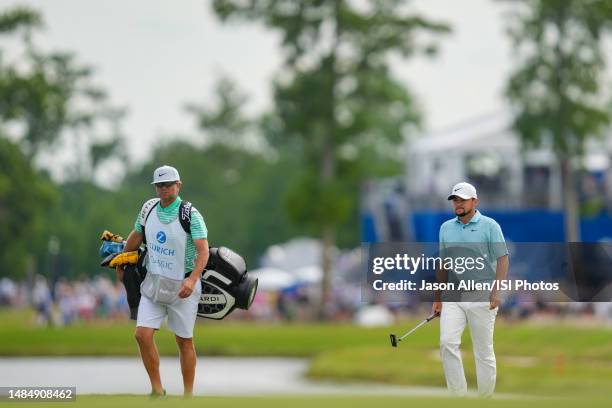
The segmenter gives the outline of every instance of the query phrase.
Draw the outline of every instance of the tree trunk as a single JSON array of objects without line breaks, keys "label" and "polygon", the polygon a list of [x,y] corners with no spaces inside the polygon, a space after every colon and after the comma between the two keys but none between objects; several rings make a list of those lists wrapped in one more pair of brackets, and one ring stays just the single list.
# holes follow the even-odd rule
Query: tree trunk
[{"label": "tree trunk", "polygon": [[[327,304],[329,297],[333,259],[333,250],[336,240],[336,226],[328,221],[321,229],[321,264],[322,274],[320,298],[317,313],[318,320],[327,320]],[[335,169],[336,159],[331,140],[331,134],[327,133],[321,159],[320,176],[320,182],[324,189],[328,187],[335,177]]]},{"label": "tree trunk", "polygon": [[[327,130],[323,144],[320,172],[320,183],[325,189],[336,179],[336,157],[334,141],[333,139],[336,131],[335,96],[335,87],[338,81],[335,63],[338,50],[340,43],[340,24],[339,17],[342,0],[335,0],[334,5],[335,26],[334,27],[334,44],[330,53],[327,67],[332,78],[331,82],[334,86],[330,86],[328,90],[328,96],[329,100],[335,102],[330,104],[331,108],[327,114]],[[333,263],[333,251],[336,241],[336,225],[332,222],[328,221],[322,226],[321,235],[321,242],[322,246],[321,261],[322,274],[320,298],[317,313],[318,320],[327,320],[328,316],[328,301],[330,300],[331,278]]]},{"label": "tree trunk", "polygon": [[330,300],[331,288],[331,277],[333,265],[333,251],[335,246],[336,236],[336,228],[332,225],[327,225],[323,227],[322,236],[322,243],[321,264],[323,273],[321,283],[320,301],[318,307],[318,311],[317,315],[319,320],[325,320],[329,317],[329,313],[328,305]]},{"label": "tree trunk", "polygon": [[570,156],[566,154],[562,154],[559,158],[561,171],[562,190],[563,194],[562,200],[564,211],[564,216],[565,238],[566,242],[580,242],[580,237],[579,214],[579,209],[577,193],[575,187],[575,179]]}]

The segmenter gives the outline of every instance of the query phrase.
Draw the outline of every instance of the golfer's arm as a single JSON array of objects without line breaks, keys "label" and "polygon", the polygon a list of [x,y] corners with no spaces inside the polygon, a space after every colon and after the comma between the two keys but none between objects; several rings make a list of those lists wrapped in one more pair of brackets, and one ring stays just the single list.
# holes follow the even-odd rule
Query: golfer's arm
[{"label": "golfer's arm", "polygon": [[193,241],[196,248],[197,255],[195,261],[195,265],[191,275],[192,278],[199,280],[208,261],[209,255],[209,248],[207,239],[197,239]]},{"label": "golfer's arm", "polygon": [[[439,283],[443,283],[447,282],[448,276],[448,271],[443,268],[440,268],[436,270],[436,282]],[[439,302],[441,301],[441,291],[437,289],[434,293],[434,301]]]},{"label": "golfer's arm", "polygon": [[[506,279],[509,267],[509,256],[507,255],[503,255],[505,256],[502,256],[497,259],[496,272],[496,279],[497,281],[501,281]],[[496,288],[494,288],[493,292],[497,292]]]}]

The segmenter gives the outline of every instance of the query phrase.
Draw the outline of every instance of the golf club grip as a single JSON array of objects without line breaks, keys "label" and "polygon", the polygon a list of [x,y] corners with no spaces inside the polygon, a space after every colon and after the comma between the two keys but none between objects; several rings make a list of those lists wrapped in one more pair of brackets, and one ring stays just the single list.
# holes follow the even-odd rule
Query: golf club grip
[{"label": "golf club grip", "polygon": [[441,315],[437,312],[433,314],[427,318],[426,319],[427,323],[428,322]]}]

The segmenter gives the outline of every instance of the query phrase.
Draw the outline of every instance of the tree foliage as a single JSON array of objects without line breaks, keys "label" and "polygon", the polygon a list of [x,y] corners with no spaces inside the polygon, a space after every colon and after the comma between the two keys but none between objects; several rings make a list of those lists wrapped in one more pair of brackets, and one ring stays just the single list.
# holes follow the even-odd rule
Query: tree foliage
[{"label": "tree foliage", "polygon": [[[433,41],[425,38],[425,34],[438,34],[448,32],[448,26],[409,13],[404,2],[399,0],[358,2],[346,0],[325,1],[321,0],[292,1],[264,0],[214,0],[214,10],[222,20],[239,19],[259,22],[281,34],[284,56],[284,65],[274,84],[275,113],[278,130],[274,135],[280,135],[299,147],[303,172],[300,180],[288,193],[286,200],[288,212],[295,223],[321,237],[324,247],[322,265],[324,273],[322,288],[322,316],[328,289],[331,264],[331,248],[336,245],[338,228],[350,221],[357,223],[358,184],[364,178],[382,175],[380,170],[389,168],[389,163],[396,163],[395,171],[400,172],[400,147],[408,127],[418,125],[420,116],[415,100],[403,84],[393,77],[389,64],[390,56],[410,57],[420,53],[431,54],[436,50]],[[353,243],[358,241],[356,234]]]},{"label": "tree foliage", "polygon": [[68,177],[75,179],[91,179],[96,167],[109,157],[118,155],[121,151],[122,135],[120,129],[123,111],[111,105],[105,91],[93,83],[93,68],[79,63],[73,53],[61,51],[44,52],[36,47],[33,34],[42,27],[42,17],[34,10],[18,7],[0,13],[0,34],[11,35],[22,33],[22,54],[15,63],[5,58],[0,59],[0,119],[4,134],[17,141],[29,160],[38,165],[41,153],[53,154],[59,149],[70,149],[74,151],[74,161],[68,171]]},{"label": "tree foliage", "polygon": [[566,218],[566,237],[570,242],[579,240],[576,191],[572,158],[581,156],[584,152],[585,142],[590,138],[601,136],[603,131],[610,124],[611,114],[605,99],[610,96],[604,85],[606,64],[602,41],[612,27],[612,3],[604,0],[526,0],[512,2],[514,12],[510,21],[509,32],[513,40],[519,65],[508,80],[507,95],[516,111],[514,126],[527,146],[551,146],[558,158],[561,170]]},{"label": "tree foliage", "polygon": [[[44,52],[38,49],[33,40],[34,33],[43,27],[42,16],[34,10],[22,7],[14,7],[0,13],[0,36],[15,36],[22,52],[9,58],[4,49],[0,49],[0,195],[0,237],[6,246],[0,255],[0,268],[9,275],[23,277],[27,270],[42,272],[50,270],[51,255],[66,259],[66,273],[74,275],[73,271],[85,272],[98,262],[92,249],[97,243],[94,235],[83,240],[83,235],[105,227],[113,210],[107,196],[90,182],[94,169],[110,156],[115,155],[121,141],[119,123],[122,117],[121,110],[111,107],[105,92],[92,84],[92,69],[79,63],[73,54],[65,52]],[[51,157],[45,165],[48,170],[62,165],[53,158],[59,149],[70,149],[76,161],[67,178],[81,181],[58,186],[53,183],[45,172],[37,170],[42,166],[38,159],[43,153]],[[60,243],[60,253],[54,254],[57,250],[56,242]]]},{"label": "tree foliage", "polygon": [[24,276],[27,270],[35,269],[34,260],[31,254],[46,251],[45,227],[51,220],[46,217],[48,208],[52,206],[57,198],[55,188],[50,181],[39,175],[33,170],[29,162],[19,148],[7,140],[0,138],[0,239],[3,244],[3,249],[0,254],[0,275],[15,277]]},{"label": "tree foliage", "polygon": [[254,128],[254,121],[244,115],[244,106],[248,99],[246,95],[242,93],[231,79],[227,77],[223,77],[218,82],[216,86],[216,106],[201,106],[194,103],[190,103],[186,105],[186,111],[195,118],[197,129],[203,133],[204,141],[209,144],[222,144],[230,147],[239,148],[248,148],[246,139]]}]

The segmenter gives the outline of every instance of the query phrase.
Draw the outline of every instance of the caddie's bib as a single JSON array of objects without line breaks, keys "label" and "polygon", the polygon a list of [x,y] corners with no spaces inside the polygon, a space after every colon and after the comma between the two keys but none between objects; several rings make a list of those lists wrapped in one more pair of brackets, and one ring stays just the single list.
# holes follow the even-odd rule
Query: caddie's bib
[{"label": "caddie's bib", "polygon": [[181,225],[178,217],[168,224],[164,224],[160,220],[156,210],[153,210],[146,222],[145,229],[148,253],[148,258],[147,269],[148,273],[158,274],[171,279],[183,279],[185,272],[185,252],[187,236]]}]

